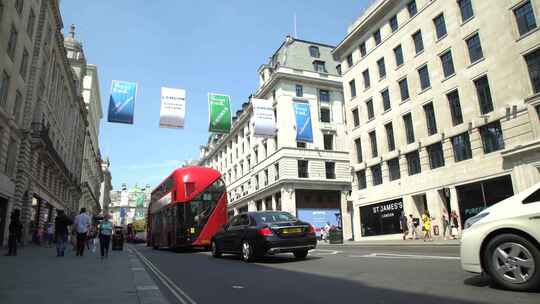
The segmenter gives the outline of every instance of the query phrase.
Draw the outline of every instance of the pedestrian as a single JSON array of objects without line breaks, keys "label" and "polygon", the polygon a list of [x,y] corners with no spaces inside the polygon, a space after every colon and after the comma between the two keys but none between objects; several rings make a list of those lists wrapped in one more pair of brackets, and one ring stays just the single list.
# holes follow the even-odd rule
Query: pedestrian
[{"label": "pedestrian", "polygon": [[65,253],[66,245],[68,241],[68,237],[69,233],[68,230],[68,226],[72,225],[72,221],[66,215],[63,210],[57,210],[57,215],[55,219],[54,238],[56,243],[57,257],[63,257]]},{"label": "pedestrian", "polygon": [[103,259],[108,257],[109,246],[110,244],[111,236],[113,232],[113,225],[111,221],[110,222],[111,216],[110,214],[105,214],[104,219],[99,226],[99,231],[98,235],[99,235],[100,246],[101,258]]},{"label": "pedestrian", "polygon": [[77,235],[76,256],[84,256],[84,251],[86,244],[86,240],[91,221],[90,217],[86,213],[86,208],[81,208],[80,214],[75,217],[74,225]]},{"label": "pedestrian", "polygon": [[[418,217],[414,217],[412,218],[413,228],[414,238],[415,240],[419,239],[418,230],[419,225],[420,227],[420,219]],[[411,217],[413,216],[411,215],[410,215]]]},{"label": "pedestrian", "polygon": [[431,219],[429,214],[426,210],[422,216],[422,226],[424,233],[424,239],[423,237],[424,242],[428,241],[432,241],[431,230]]},{"label": "pedestrian", "polygon": [[444,209],[442,218],[443,232],[443,239],[447,241],[448,235],[450,235],[450,223],[447,211],[445,210]]},{"label": "pedestrian", "polygon": [[323,231],[322,238],[324,241],[328,241],[329,239],[329,234],[331,227],[329,222],[327,222],[323,229],[324,229]]},{"label": "pedestrian", "polygon": [[5,256],[17,256],[17,247],[19,239],[21,238],[23,226],[20,220],[20,210],[16,209],[12,213],[10,217],[10,224],[8,228],[8,252]]},{"label": "pedestrian", "polygon": [[400,218],[400,223],[401,229],[403,233],[403,240],[406,240],[408,233],[408,223],[407,218],[404,212],[402,212]]},{"label": "pedestrian", "polygon": [[45,244],[48,248],[52,247],[53,240],[54,236],[54,227],[53,223],[49,222],[46,224],[45,235]]},{"label": "pedestrian", "polygon": [[459,219],[456,211],[455,210],[451,212],[450,220],[451,222],[451,233],[452,237],[454,240],[457,239],[459,232]]},{"label": "pedestrian", "polygon": [[87,236],[87,249],[93,251],[91,252],[95,252],[96,246],[97,228],[93,225],[91,225]]}]

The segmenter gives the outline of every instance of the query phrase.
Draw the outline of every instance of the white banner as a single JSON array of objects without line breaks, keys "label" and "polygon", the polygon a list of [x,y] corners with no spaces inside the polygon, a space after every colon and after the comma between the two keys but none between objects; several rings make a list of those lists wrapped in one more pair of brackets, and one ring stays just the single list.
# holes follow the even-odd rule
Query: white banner
[{"label": "white banner", "polygon": [[276,127],[274,111],[272,104],[272,101],[268,100],[260,99],[256,99],[252,98],[251,101],[253,107],[253,111],[254,135],[264,137],[271,137],[275,136],[276,131]]},{"label": "white banner", "polygon": [[161,102],[160,119],[159,123],[160,127],[165,128],[184,128],[184,122],[186,102],[186,91],[182,89],[177,89],[162,87],[161,90]]}]

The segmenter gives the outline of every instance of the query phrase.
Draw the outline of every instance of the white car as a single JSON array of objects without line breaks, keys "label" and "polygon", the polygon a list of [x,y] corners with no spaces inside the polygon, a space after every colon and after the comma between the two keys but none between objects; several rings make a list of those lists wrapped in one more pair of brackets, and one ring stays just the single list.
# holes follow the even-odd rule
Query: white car
[{"label": "white car", "polygon": [[505,288],[515,290],[532,290],[540,287],[540,182],[534,186],[522,192],[500,202],[484,210],[475,216],[468,219],[465,223],[461,241],[461,260],[462,268],[466,271],[476,273],[487,273],[494,283]]}]

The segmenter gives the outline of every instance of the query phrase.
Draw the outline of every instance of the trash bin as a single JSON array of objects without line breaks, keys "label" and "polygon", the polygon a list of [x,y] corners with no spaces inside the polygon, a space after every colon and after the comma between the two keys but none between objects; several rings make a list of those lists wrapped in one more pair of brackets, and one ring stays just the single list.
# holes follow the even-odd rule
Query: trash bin
[{"label": "trash bin", "polygon": [[329,231],[329,236],[328,236],[330,245],[331,244],[343,244],[343,234],[342,230],[338,229],[333,229]]},{"label": "trash bin", "polygon": [[123,228],[119,226],[116,226],[114,229],[114,233],[112,237],[112,250],[116,250],[121,251],[123,250],[124,242],[124,237]]}]

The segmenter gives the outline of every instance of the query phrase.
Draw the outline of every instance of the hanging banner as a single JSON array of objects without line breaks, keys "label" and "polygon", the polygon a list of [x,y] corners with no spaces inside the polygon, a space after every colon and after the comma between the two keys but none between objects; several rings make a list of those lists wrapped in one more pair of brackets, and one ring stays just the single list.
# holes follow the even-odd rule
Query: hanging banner
[{"label": "hanging banner", "polygon": [[135,83],[120,81],[113,80],[112,82],[108,113],[108,122],[112,122],[129,124],[133,124],[135,100],[137,92],[137,84]]},{"label": "hanging banner", "polygon": [[185,108],[185,103],[186,91],[182,89],[177,89],[162,87],[161,90],[161,102],[160,119],[159,123],[160,127],[165,128],[176,128],[176,129],[185,127],[184,126]]},{"label": "hanging banner", "polygon": [[296,139],[297,141],[306,142],[313,142],[312,126],[310,112],[309,103],[303,102],[293,102],[296,121],[296,128],[297,132]]},{"label": "hanging banner", "polygon": [[253,107],[253,111],[254,135],[262,137],[271,137],[275,136],[276,131],[276,127],[274,111],[271,100],[257,99],[253,98],[251,101]]},{"label": "hanging banner", "polygon": [[230,96],[210,93],[208,96],[209,104],[209,131],[217,133],[229,133],[231,127],[232,121],[231,111],[230,106]]}]

